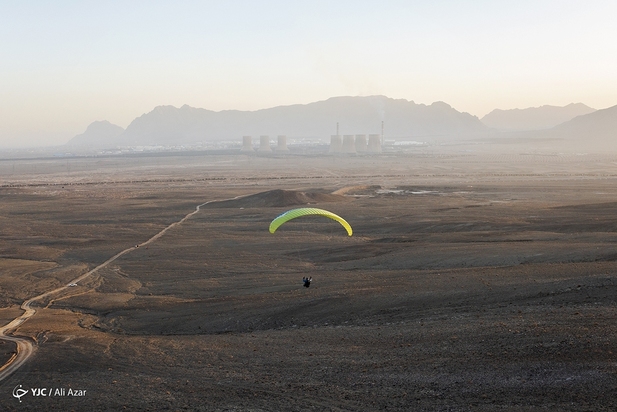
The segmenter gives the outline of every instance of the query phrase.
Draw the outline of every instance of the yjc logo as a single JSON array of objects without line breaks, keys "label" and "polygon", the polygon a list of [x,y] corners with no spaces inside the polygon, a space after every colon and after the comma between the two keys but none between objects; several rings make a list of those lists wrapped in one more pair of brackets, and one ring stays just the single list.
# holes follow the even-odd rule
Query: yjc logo
[{"label": "yjc logo", "polygon": [[13,393],[12,393],[15,398],[19,399],[20,402],[22,402],[21,398],[26,394],[28,393],[28,390],[24,389],[23,389],[21,383],[14,388]]},{"label": "yjc logo", "polygon": [[29,393],[30,393],[32,397],[82,397],[86,396],[86,389],[76,389],[69,387],[68,389],[63,387],[49,387],[24,389],[22,385],[20,384],[14,388],[12,393],[14,397],[18,399],[21,404],[22,400],[22,397]]}]

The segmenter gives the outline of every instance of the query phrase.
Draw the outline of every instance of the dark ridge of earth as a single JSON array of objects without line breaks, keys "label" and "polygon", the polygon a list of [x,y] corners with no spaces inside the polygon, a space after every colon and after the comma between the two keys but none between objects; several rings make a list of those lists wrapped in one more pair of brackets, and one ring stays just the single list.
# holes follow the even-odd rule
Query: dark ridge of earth
[{"label": "dark ridge of earth", "polygon": [[338,194],[326,193],[315,191],[307,192],[277,189],[258,193],[237,199],[220,202],[212,203],[205,206],[211,208],[241,208],[276,207],[281,207],[312,204],[322,202],[340,202],[349,200],[345,196]]}]

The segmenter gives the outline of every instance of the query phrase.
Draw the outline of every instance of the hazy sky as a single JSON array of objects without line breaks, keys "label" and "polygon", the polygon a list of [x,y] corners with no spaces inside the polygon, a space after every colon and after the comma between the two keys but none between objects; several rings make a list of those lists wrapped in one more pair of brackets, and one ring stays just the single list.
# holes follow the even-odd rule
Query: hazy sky
[{"label": "hazy sky", "polygon": [[617,105],[617,1],[527,0],[503,1],[406,0],[252,1],[219,0],[215,1],[40,1],[0,0],[0,146],[54,145],[64,143],[96,120],[107,120],[124,128],[135,118],[159,105],[187,105],[219,111],[226,109],[254,110],[281,105],[313,102],[335,96],[380,94],[427,104],[442,100],[457,109],[481,117],[496,108],[507,109],[581,102],[598,109]]}]

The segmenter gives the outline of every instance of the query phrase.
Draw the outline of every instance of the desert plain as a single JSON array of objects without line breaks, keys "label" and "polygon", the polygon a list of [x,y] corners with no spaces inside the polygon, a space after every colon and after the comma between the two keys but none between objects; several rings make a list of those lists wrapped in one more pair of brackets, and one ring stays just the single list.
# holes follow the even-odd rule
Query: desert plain
[{"label": "desert plain", "polygon": [[[35,353],[15,372],[0,382],[0,410],[117,411],[497,411],[617,411],[617,154],[489,152],[453,151],[368,156],[185,154],[2,160],[0,166],[0,327],[21,315],[23,301],[68,284],[123,251],[127,252],[79,282],[32,304],[37,313],[8,334],[32,341]],[[350,238],[338,223],[319,216],[290,221],[273,234],[268,231],[270,221],[286,210],[308,204],[335,212],[349,221],[355,232]],[[45,388],[81,391],[79,396],[13,396],[19,385],[26,390]],[[0,340],[1,365],[15,355],[15,343]],[[305,275],[314,278],[309,289],[301,286]]]}]

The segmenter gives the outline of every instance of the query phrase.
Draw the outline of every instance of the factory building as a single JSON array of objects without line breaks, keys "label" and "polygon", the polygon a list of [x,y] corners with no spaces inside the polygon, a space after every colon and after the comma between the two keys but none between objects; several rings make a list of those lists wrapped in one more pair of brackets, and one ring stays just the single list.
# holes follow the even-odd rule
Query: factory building
[{"label": "factory building", "polygon": [[366,135],[362,134],[359,134],[355,136],[355,149],[357,153],[365,153],[367,150],[367,140]]},{"label": "factory building", "polygon": [[342,153],[344,153],[351,154],[356,153],[355,142],[355,136],[353,135],[344,135],[343,138],[342,149]]},{"label": "factory building", "polygon": [[260,136],[260,141],[259,152],[264,153],[271,152],[272,150],[270,145],[270,141],[269,136],[265,135],[261,135],[263,136]]},{"label": "factory building", "polygon": [[287,146],[287,137],[284,135],[279,135],[278,138],[278,144],[275,150],[278,153],[282,153],[289,152],[289,150]]},{"label": "factory building", "polygon": [[340,135],[331,135],[329,153],[340,153],[342,150],[342,139]]},{"label": "factory building", "polygon": [[252,136],[243,136],[243,145],[241,151],[244,152],[253,152],[252,140]]},{"label": "factory building", "polygon": [[381,139],[381,135],[377,134],[370,134],[369,136],[367,150],[370,153],[381,153],[382,151]]}]

